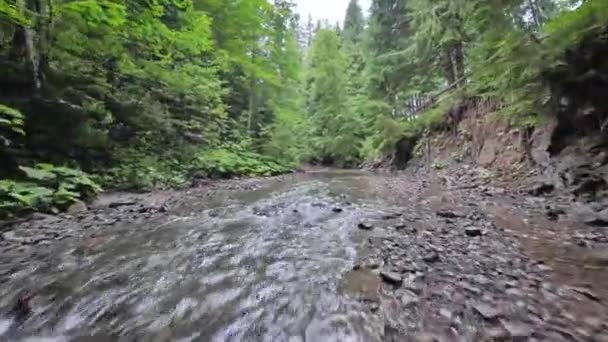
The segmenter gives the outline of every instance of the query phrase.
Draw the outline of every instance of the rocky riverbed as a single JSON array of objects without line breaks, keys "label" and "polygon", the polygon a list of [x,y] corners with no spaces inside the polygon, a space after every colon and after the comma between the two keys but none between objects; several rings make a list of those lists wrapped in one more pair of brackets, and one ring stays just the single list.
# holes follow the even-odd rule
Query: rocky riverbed
[{"label": "rocky riverbed", "polygon": [[413,170],[392,176],[355,171],[318,171],[266,179],[224,181],[187,190],[148,194],[114,194],[103,197],[86,212],[57,216],[35,215],[31,220],[2,226],[0,248],[0,339],[18,341],[36,338],[54,341],[324,341],[485,341],[503,340],[558,341],[608,341],[608,253],[606,227],[580,218],[581,209],[566,196],[545,196],[505,184],[496,184],[487,170],[465,165],[443,170]]}]

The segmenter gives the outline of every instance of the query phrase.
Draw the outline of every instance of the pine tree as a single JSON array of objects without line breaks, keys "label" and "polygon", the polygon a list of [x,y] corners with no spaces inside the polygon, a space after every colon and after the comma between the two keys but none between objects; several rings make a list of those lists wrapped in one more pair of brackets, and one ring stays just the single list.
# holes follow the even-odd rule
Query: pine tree
[{"label": "pine tree", "polygon": [[408,11],[405,0],[374,0],[371,6],[370,21],[366,39],[366,48],[369,54],[367,68],[371,97],[377,99],[383,99],[392,104],[395,103],[397,95],[402,91],[405,79],[403,67],[408,62],[399,56],[393,56],[392,53],[406,49],[408,45],[408,39],[411,35],[408,17]]},{"label": "pine tree", "polygon": [[358,0],[351,0],[348,6],[344,22],[343,33],[344,38],[348,41],[355,43],[359,42],[365,26],[364,18],[362,10],[358,3]]},{"label": "pine tree", "polygon": [[309,101],[309,112],[311,116],[313,127],[313,136],[316,142],[317,157],[326,161],[330,160],[337,163],[350,163],[358,158],[358,150],[357,131],[360,124],[348,106],[347,79],[347,59],[340,47],[341,45],[340,39],[333,29],[321,29],[314,38],[311,53],[311,69],[309,70],[311,83],[311,97]]}]

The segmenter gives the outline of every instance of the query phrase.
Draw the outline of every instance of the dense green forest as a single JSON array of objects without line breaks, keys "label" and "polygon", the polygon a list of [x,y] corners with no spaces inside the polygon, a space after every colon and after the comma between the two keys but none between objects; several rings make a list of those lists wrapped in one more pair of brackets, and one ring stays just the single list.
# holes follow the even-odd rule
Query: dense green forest
[{"label": "dense green forest", "polygon": [[[415,138],[426,130],[440,128],[448,111],[464,99],[488,98],[498,103],[499,114],[522,126],[532,126],[551,111],[551,97],[560,80],[578,76],[573,70],[582,63],[606,71],[606,59],[577,53],[579,45],[601,41],[606,48],[608,1],[600,0],[374,0],[368,13],[352,0],[346,12],[343,26],[297,17],[292,0],[0,0],[0,178],[0,213],[34,209],[60,211],[79,199],[88,199],[105,188],[152,188],[189,185],[193,178],[268,175],[285,172],[306,161],[353,168],[365,161],[378,162],[386,158],[402,138]],[[400,114],[413,94],[436,94],[452,84],[452,89],[439,103],[411,119]]]}]

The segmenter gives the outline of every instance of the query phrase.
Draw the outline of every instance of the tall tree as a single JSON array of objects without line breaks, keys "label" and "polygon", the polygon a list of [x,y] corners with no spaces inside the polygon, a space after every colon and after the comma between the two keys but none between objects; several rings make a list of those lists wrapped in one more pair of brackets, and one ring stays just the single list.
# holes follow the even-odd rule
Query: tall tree
[{"label": "tall tree", "polygon": [[373,0],[370,10],[369,28],[366,39],[366,48],[369,54],[367,68],[371,96],[376,99],[383,99],[389,103],[394,104],[399,93],[402,89],[405,81],[403,67],[407,65],[407,60],[399,55],[393,55],[397,51],[407,49],[408,40],[411,35],[407,6],[405,0]]},{"label": "tall tree", "polygon": [[318,157],[324,160],[342,163],[352,162],[358,155],[358,144],[357,139],[359,123],[353,115],[348,105],[347,80],[347,58],[341,48],[340,39],[334,30],[328,28],[319,30],[313,41],[311,56],[311,69],[309,70],[311,82],[311,90],[309,106],[313,127],[313,135]]},{"label": "tall tree", "polygon": [[343,31],[343,35],[345,39],[353,43],[358,43],[360,40],[365,26],[364,17],[361,7],[359,5],[358,0],[351,0],[347,8],[346,15],[344,20]]}]

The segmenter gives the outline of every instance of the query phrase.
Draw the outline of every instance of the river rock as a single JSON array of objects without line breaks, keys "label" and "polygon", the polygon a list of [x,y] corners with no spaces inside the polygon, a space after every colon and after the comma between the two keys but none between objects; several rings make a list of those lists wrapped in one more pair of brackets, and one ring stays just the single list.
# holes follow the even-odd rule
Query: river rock
[{"label": "river rock", "polygon": [[362,230],[372,230],[374,227],[371,223],[367,222],[362,222],[358,224],[358,228]]},{"label": "river rock", "polygon": [[474,286],[473,286],[467,282],[463,281],[461,281],[456,284],[459,286],[459,287],[472,293],[476,295],[481,295],[482,291],[482,290]]},{"label": "river rock", "polygon": [[465,234],[470,237],[477,237],[482,235],[482,231],[480,228],[476,227],[467,227],[465,230]]},{"label": "river rock", "polygon": [[433,335],[429,333],[423,332],[422,333],[418,333],[415,337],[414,341],[417,342],[435,342],[437,341]]},{"label": "river rock", "polygon": [[474,303],[471,307],[485,319],[488,320],[493,320],[497,318],[501,315],[501,311],[495,307],[495,306],[483,303]]},{"label": "river rock", "polygon": [[436,253],[434,252],[430,252],[430,253],[426,255],[422,258],[423,260],[424,261],[428,263],[435,263],[441,260],[440,256]]},{"label": "river rock", "polygon": [[382,271],[381,273],[380,271],[380,276],[383,281],[389,284],[396,286],[401,286],[403,283],[403,278],[401,274],[394,272],[386,271]]},{"label": "river rock", "polygon": [[119,208],[125,206],[132,206],[137,204],[137,202],[133,200],[123,200],[119,201],[114,201],[109,203],[108,206],[109,208],[114,209]]},{"label": "river rock", "polygon": [[466,215],[458,211],[447,209],[441,209],[436,212],[436,215],[440,217],[447,218],[462,218],[466,216]]},{"label": "river rock", "polygon": [[407,308],[408,307],[417,304],[419,301],[419,297],[415,294],[409,291],[406,291],[401,297],[401,302],[403,306]]},{"label": "river rock", "polygon": [[538,181],[531,185],[527,191],[530,195],[535,196],[539,196],[553,192],[555,189],[555,185],[547,181]]},{"label": "river rock", "polygon": [[527,338],[532,335],[533,331],[532,327],[530,325],[520,322],[501,320],[502,325],[509,334],[512,339],[517,340],[523,339]]},{"label": "river rock", "polygon": [[71,215],[75,215],[77,214],[88,210],[88,209],[87,205],[82,201],[78,200],[77,201],[70,205],[67,210],[67,213]]},{"label": "river rock", "polygon": [[439,311],[440,316],[441,316],[448,320],[452,320],[453,316],[453,313],[449,310],[445,308],[441,308]]}]

